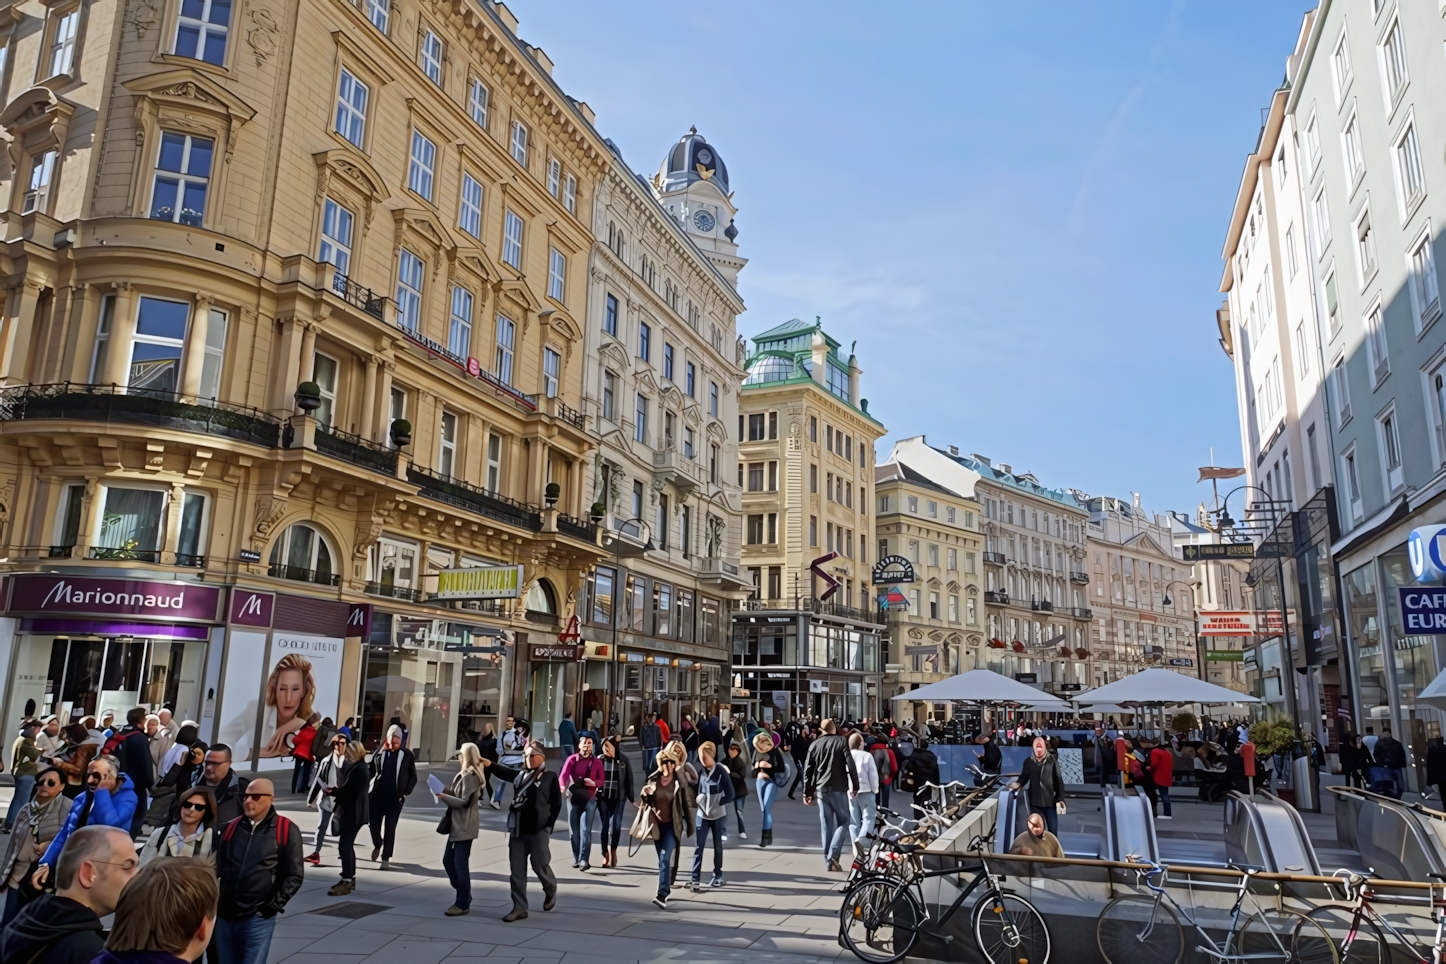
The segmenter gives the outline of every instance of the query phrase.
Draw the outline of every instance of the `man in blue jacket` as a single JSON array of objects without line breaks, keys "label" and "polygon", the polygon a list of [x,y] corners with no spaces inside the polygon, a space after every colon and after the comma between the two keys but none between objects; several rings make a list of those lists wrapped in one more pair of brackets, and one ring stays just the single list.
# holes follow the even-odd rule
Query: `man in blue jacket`
[{"label": "man in blue jacket", "polygon": [[71,834],[83,826],[110,826],[129,833],[138,802],[136,793],[128,776],[122,773],[115,756],[99,756],[90,763],[87,772],[87,789],[75,798],[66,820],[42,857],[32,879],[37,889],[43,885]]}]

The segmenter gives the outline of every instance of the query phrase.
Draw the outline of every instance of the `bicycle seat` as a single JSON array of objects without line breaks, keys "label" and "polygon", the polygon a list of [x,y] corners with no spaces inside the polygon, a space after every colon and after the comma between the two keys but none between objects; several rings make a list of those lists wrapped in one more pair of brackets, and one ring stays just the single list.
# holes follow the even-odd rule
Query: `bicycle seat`
[{"label": "bicycle seat", "polygon": [[887,815],[892,817],[899,818],[900,814],[886,807],[876,807],[878,813]]}]

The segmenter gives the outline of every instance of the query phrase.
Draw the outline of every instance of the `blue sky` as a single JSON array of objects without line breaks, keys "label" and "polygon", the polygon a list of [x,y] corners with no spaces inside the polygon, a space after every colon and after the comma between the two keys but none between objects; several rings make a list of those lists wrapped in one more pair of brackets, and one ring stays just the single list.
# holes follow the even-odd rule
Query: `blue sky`
[{"label": "blue sky", "polygon": [[827,330],[846,346],[857,338],[865,398],[894,438],[918,434],[1034,472],[1045,484],[1125,497],[1138,490],[1150,510],[1189,509],[1208,494],[1195,475],[1214,447],[1217,464],[1242,464],[1232,373],[1214,331],[1223,238],[1240,175],[1309,3],[1244,0],[963,3],[757,2],[688,4],[616,0],[512,0],[523,39],[548,51],[563,89],[595,108],[599,130],[618,144],[633,169],[651,175],[672,143],[694,123],[724,157],[738,205],[746,336],[794,317],[822,316]]}]

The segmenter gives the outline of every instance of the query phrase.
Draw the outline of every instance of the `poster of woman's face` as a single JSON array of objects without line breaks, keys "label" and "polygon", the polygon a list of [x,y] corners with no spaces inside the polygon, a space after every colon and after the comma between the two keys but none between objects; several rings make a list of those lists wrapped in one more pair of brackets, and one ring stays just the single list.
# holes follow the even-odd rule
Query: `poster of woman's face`
[{"label": "poster of woman's face", "polygon": [[280,765],[288,765],[297,735],[314,711],[334,718],[337,710],[343,640],[326,637],[304,636],[279,632],[273,635],[271,651],[271,668],[264,685],[259,757],[264,761],[275,761],[266,769]]}]

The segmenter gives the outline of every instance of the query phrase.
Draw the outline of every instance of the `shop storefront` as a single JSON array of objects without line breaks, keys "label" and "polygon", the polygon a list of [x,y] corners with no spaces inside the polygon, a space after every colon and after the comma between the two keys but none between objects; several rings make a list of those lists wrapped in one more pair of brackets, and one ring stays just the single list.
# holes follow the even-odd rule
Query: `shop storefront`
[{"label": "shop storefront", "polygon": [[811,613],[792,613],[776,611],[742,611],[734,614],[732,689],[738,695],[733,702],[733,712],[766,722],[801,716],[854,720],[880,716],[880,627],[833,620]]},{"label": "shop storefront", "polygon": [[370,750],[379,745],[392,723],[399,723],[407,729],[408,745],[420,762],[444,762],[456,748],[459,736],[490,721],[496,727],[496,694],[500,689],[500,674],[490,680],[479,673],[471,678],[469,698],[462,698],[467,679],[468,649],[490,648],[500,631],[463,622],[384,611],[367,604],[352,605],[355,622],[366,629],[360,705],[361,739]]},{"label": "shop storefront", "polygon": [[7,618],[0,622],[0,651],[9,662],[3,716],[7,720],[19,720],[33,700],[36,715],[55,715],[68,722],[114,710],[118,718],[137,705],[153,711],[168,707],[178,719],[201,719],[215,705],[206,698],[214,695],[214,683],[207,683],[208,654],[218,651],[224,634],[220,626],[223,593],[219,588],[191,583],[21,573],[7,578],[4,594]]}]

